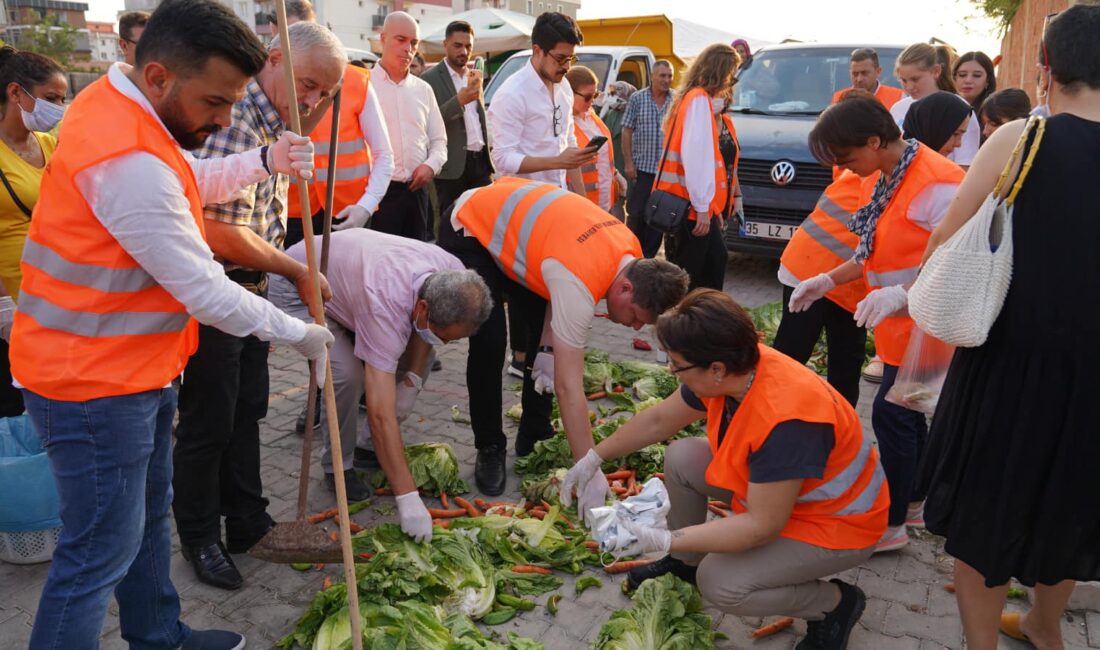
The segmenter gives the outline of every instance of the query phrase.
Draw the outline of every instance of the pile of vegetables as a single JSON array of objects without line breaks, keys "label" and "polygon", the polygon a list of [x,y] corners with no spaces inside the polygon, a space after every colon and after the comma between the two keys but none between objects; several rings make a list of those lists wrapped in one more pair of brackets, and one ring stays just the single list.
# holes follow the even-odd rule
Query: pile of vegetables
[{"label": "pile of vegetables", "polygon": [[[438,496],[442,493],[463,494],[469,492],[469,486],[459,475],[458,463],[452,447],[445,443],[423,443],[405,446],[405,452],[407,464],[418,489],[422,494]],[[380,471],[372,475],[371,482],[374,487],[383,490],[387,489],[389,485],[384,473]]]},{"label": "pile of vegetables", "polygon": [[701,596],[696,588],[671,574],[644,581],[632,596],[633,608],[615,611],[589,647],[593,650],[646,650],[660,648],[672,648],[687,650],[714,648],[715,639],[727,638],[720,633],[711,630],[711,617],[703,612]]},{"label": "pile of vegetables", "polygon": [[[783,314],[782,303],[774,302],[747,310],[763,340],[766,345],[772,345]],[[817,373],[823,375],[827,373],[828,364],[826,339],[823,331],[814,348],[807,365]],[[865,355],[867,360],[875,355],[873,334],[869,331],[865,347]]]}]

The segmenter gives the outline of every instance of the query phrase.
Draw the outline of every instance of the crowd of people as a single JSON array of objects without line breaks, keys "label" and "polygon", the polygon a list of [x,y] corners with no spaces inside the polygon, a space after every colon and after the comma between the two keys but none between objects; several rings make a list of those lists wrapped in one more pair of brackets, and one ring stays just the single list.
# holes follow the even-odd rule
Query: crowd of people
[{"label": "crowd of people", "polygon": [[[1049,21],[1043,32],[1037,109],[1022,89],[997,89],[992,59],[919,42],[901,52],[893,72],[902,88],[884,83],[877,51],[861,47],[850,54],[851,87],[838,91],[809,136],[810,151],[835,175],[780,259],[784,313],[773,347],[765,346],[745,310],[722,291],[727,259],[724,229],[744,218],[732,90],[754,58],[746,41],[704,48],[673,89],[674,64],[657,60],[647,88],[602,81],[574,55],[584,36],[572,17],[543,13],[533,25],[531,59],[500,86],[487,110],[473,27],[459,20],[446,26],[443,61],[425,66],[417,22],[405,12],[388,13],[381,32],[382,57],[372,70],[355,63],[305,0],[287,0],[285,33],[266,44],[215,0],[166,0],[151,16],[134,11],[119,20],[124,58],[65,107],[68,85],[61,66],[39,54],[0,48],[0,359],[0,417],[27,413],[46,449],[60,498],[63,527],[36,616],[31,648],[95,648],[112,592],[119,603],[122,638],[138,648],[242,648],[241,634],[187,627],[170,576],[172,516],[186,560],[202,583],[235,590],[245,582],[233,561],[272,530],[260,467],[259,423],[267,413],[270,345],[286,344],[310,361],[316,375],[331,369],[342,455],[336,463],[326,438],[320,464],[331,492],[341,480],[351,501],[371,493],[357,470],[381,470],[394,490],[401,529],[419,543],[432,539],[432,520],[406,463],[401,428],[438,363],[435,347],[468,338],[466,369],[478,491],[495,497],[508,487],[501,387],[505,371],[523,377],[522,416],[513,446],[520,457],[555,433],[549,421],[555,397],[574,460],[560,496],[585,519],[609,496],[601,466],[705,419],[707,437],[671,441],[664,468],[671,505],[667,528],[633,527],[625,555],[664,554],[628,574],[627,586],[670,572],[697,585],[708,603],[732,615],[795,615],[809,622],[800,650],[844,648],[867,600],[858,586],[830,577],[909,543],[908,528],[924,527],[947,538],[968,647],[995,649],[998,630],[1043,648],[1061,648],[1059,620],[1075,581],[1100,579],[1100,511],[1089,462],[1099,449],[1089,432],[1094,287],[1097,201],[1087,182],[1100,174],[1100,7],[1079,4]],[[888,401],[914,331],[907,294],[927,257],[967,222],[994,187],[1033,113],[1046,119],[1045,135],[1015,206],[1013,286],[985,345],[956,353],[930,430],[926,415]],[[585,348],[600,303],[611,321],[635,330],[651,324],[681,389],[594,445],[583,381]],[[868,432],[855,412],[868,328],[873,330],[881,377]],[[329,193],[333,230],[316,304],[303,219],[321,232]],[[657,192],[684,202],[683,218],[671,231],[654,228],[646,209]],[[1000,614],[1010,578],[1036,587],[1032,610],[1021,616]],[[827,382],[804,366],[823,330],[830,350]],[[706,521],[711,499],[729,503],[736,516]],[[302,114],[301,135],[290,128],[293,105]]]}]

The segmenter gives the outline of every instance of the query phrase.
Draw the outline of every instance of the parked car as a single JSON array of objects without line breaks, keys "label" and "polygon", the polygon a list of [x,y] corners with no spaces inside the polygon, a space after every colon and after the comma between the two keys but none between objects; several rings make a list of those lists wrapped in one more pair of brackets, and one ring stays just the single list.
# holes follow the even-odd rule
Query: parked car
[{"label": "parked car", "polygon": [[[655,61],[653,54],[647,47],[605,46],[582,46],[576,48],[577,65],[583,65],[592,69],[599,79],[599,90],[606,91],[610,82],[625,81],[640,89],[649,85],[650,72]],[[507,59],[491,78],[484,92],[486,106],[490,104],[493,96],[507,78],[529,63],[532,50],[524,50],[515,53]]]},{"label": "parked car", "polygon": [[346,53],[349,61],[361,61],[369,68],[373,68],[379,59],[379,56],[367,50],[351,48],[345,48]]},{"label": "parked car", "polygon": [[[793,233],[815,206],[822,192],[832,180],[832,169],[820,165],[808,151],[808,135],[820,113],[830,104],[833,93],[850,85],[849,58],[852,51],[868,44],[821,44],[800,43],[765,47],[755,53],[750,66],[741,71],[731,108],[741,150],[738,174],[744,196],[745,224],[731,223],[726,235],[727,249],[778,258]],[[898,86],[893,74],[895,60],[904,47],[890,45],[872,45],[878,53],[882,68],[881,83]]]}]

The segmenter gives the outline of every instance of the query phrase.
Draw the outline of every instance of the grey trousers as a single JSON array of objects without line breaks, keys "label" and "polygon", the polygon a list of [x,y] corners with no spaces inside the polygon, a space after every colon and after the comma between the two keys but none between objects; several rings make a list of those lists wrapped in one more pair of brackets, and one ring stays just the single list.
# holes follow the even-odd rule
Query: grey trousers
[{"label": "grey trousers", "polygon": [[[698,564],[697,582],[703,597],[722,611],[742,616],[785,615],[813,621],[820,620],[839,603],[838,587],[821,578],[856,567],[871,556],[874,547],[854,550],[835,550],[781,537],[769,544],[738,553],[676,553],[674,557],[690,564]],[[714,487],[705,481],[705,471],[713,456],[706,438],[688,438],[674,441],[666,452],[665,466],[666,486],[670,496],[669,528],[673,530],[702,523],[706,520],[708,498],[729,502],[732,496],[729,491]]]}]

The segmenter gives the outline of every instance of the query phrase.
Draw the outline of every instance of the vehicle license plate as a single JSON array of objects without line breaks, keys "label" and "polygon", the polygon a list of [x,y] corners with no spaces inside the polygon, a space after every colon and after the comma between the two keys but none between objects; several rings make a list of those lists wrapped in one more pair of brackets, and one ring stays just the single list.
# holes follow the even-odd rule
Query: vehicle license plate
[{"label": "vehicle license plate", "polygon": [[752,221],[746,221],[740,231],[741,236],[785,241],[791,239],[797,227],[796,225],[789,225]]}]

